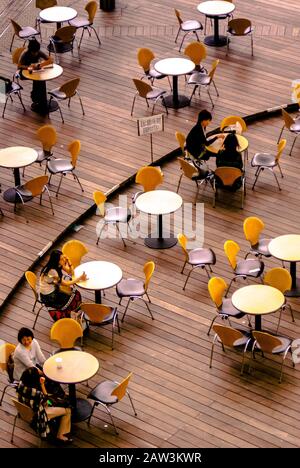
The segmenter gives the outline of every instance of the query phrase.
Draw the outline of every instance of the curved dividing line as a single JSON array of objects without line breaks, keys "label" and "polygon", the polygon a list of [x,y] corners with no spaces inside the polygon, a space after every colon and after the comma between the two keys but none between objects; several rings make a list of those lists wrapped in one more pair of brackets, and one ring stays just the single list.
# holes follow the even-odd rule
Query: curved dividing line
[{"label": "curved dividing line", "polygon": [[[96,210],[96,204],[93,204],[83,213],[60,233],[52,242],[50,241],[40,253],[40,254],[29,267],[28,270],[33,270],[55,245],[61,241],[63,237],[67,235],[74,225],[81,223],[87,218],[91,216]],[[266,109],[266,110],[258,112],[254,114],[250,114],[242,118],[249,124],[262,120],[273,117],[278,114],[284,109],[289,112],[294,112],[300,109],[298,103],[290,103]],[[129,185],[131,185],[135,180],[136,172],[119,184],[115,185],[105,193],[108,200]],[[151,166],[160,165],[174,158],[180,154],[180,148],[178,148],[154,161],[154,162],[148,165]],[[11,290],[3,301],[0,307],[0,313],[11,297],[21,285],[25,278],[25,271],[23,274]],[[220,128],[219,127],[209,133],[211,134],[219,132]]]}]

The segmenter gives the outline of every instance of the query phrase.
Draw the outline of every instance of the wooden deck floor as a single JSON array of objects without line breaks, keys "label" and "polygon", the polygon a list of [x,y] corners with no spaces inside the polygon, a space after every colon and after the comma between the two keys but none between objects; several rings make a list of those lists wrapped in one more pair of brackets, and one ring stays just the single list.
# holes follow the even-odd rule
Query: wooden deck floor
[{"label": "wooden deck floor", "polygon": [[[206,333],[213,310],[208,298],[206,278],[199,273],[192,278],[185,293],[181,289],[184,277],[180,273],[182,257],[178,247],[167,251],[148,251],[141,240],[124,250],[117,240],[106,240],[97,249],[95,245],[95,228],[98,218],[92,217],[75,237],[89,245],[88,259],[110,259],[121,266],[125,276],[140,275],[143,263],[151,257],[156,261],[157,267],[150,292],[153,302],[154,322],[147,316],[142,304],[134,304],[113,352],[109,348],[109,334],[104,331],[89,334],[84,347],[100,359],[100,372],[90,382],[90,386],[105,378],[122,378],[131,369],[135,374],[131,386],[139,417],[134,419],[126,402],[121,402],[114,412],[121,436],[115,437],[104,413],[97,411],[90,427],[83,423],[77,426],[75,445],[79,447],[154,447],[214,447],[299,447],[299,370],[292,370],[289,362],[283,384],[277,384],[277,364],[257,365],[254,375],[239,377],[239,357],[233,355],[233,361],[218,350],[213,369],[207,368],[211,342]],[[129,110],[134,92],[130,78],[141,75],[136,63],[136,49],[141,46],[150,46],[159,58],[178,54],[173,42],[176,30],[171,2],[141,2],[117,3],[117,10],[110,15],[101,12],[97,21],[103,43],[100,48],[93,37],[83,41],[81,64],[66,55],[60,60],[65,74],[53,83],[53,87],[79,74],[86,117],[82,116],[75,98],[70,110],[64,107],[65,125],[61,124],[57,113],[50,116],[59,134],[56,156],[65,156],[67,143],[74,138],[81,138],[82,146],[78,172],[85,189],[83,196],[71,179],[64,182],[60,196],[55,202],[55,217],[50,216],[47,204],[41,208],[35,202],[14,214],[11,207],[1,203],[5,215],[0,224],[0,297],[2,301],[39,252],[92,203],[91,194],[97,188],[106,190],[119,183],[149,161],[149,142],[136,134],[136,116],[145,114],[144,102],[137,103],[135,116],[131,119]],[[280,2],[271,12],[268,2],[250,3],[239,0],[237,15],[251,18],[256,27],[255,56],[251,59],[248,43],[242,40],[234,43],[228,58],[222,50],[208,49],[208,65],[217,56],[221,60],[216,79],[220,94],[213,112],[215,127],[225,115],[234,113],[244,115],[289,102],[291,97],[291,81],[299,77],[297,60],[299,21],[295,12],[299,7],[296,2]],[[205,244],[216,251],[218,261],[214,271],[229,280],[230,272],[222,251],[223,242],[229,237],[237,240],[245,253],[246,244],[243,238],[242,223],[244,217],[255,214],[262,217],[266,224],[266,234],[272,237],[284,233],[299,232],[299,143],[296,144],[292,158],[284,154],[282,192],[278,192],[269,174],[263,176],[254,193],[249,189],[253,178],[253,170],[247,166],[248,193],[244,212],[240,211],[238,198],[231,205],[225,201],[212,210],[209,190],[198,198],[205,203]],[[8,106],[6,117],[0,124],[1,146],[36,144],[35,133],[37,128],[48,120],[37,116],[29,110],[30,83],[25,82],[23,96],[28,110],[24,116],[18,103]],[[32,326],[32,295],[26,286],[17,291],[0,316],[0,339],[15,342],[19,326]],[[201,101],[197,98],[189,108],[169,112],[165,132],[154,136],[155,158],[162,156],[175,148],[174,130],[187,132],[193,123],[199,110],[210,105],[204,92]],[[249,126],[250,157],[255,151],[274,150],[281,123],[279,118]],[[0,446],[8,446],[14,411],[7,397],[1,410]],[[36,335],[46,353],[53,349],[49,339],[50,319],[43,314],[37,325]],[[14,70],[7,51],[10,35],[3,35],[0,74],[10,76]],[[299,304],[293,300],[296,313],[296,323],[292,324],[288,315],[282,324],[281,332],[293,338],[299,337]],[[21,447],[36,446],[38,441],[23,424],[17,431],[16,445]],[[175,161],[163,168],[165,175],[164,188],[175,190],[178,177],[178,169]],[[193,200],[194,186],[183,181],[181,193],[186,203]],[[1,181],[3,190],[12,184],[12,173],[1,168]],[[193,3],[187,0],[181,9],[185,17],[195,16]],[[264,326],[274,331],[276,319],[271,316],[264,319]],[[26,178],[40,174],[40,167],[26,168]],[[109,291],[106,298],[108,303],[116,303],[115,291]],[[83,394],[89,393],[85,385],[78,387]],[[6,383],[1,374],[0,391]],[[276,265],[275,261],[267,260],[267,266]],[[182,91],[189,93],[181,80]],[[288,135],[288,150],[292,141]],[[82,6],[85,2],[72,2]]]}]

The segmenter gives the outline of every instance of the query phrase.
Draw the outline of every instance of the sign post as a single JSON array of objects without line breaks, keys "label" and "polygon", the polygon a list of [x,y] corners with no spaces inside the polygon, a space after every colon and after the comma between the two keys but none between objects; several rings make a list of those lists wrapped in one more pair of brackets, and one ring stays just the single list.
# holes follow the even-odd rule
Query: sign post
[{"label": "sign post", "polygon": [[164,131],[164,115],[162,114],[158,114],[152,116],[146,117],[142,117],[137,120],[138,132],[138,136],[146,135],[150,135],[151,158],[151,162],[153,163],[153,144],[152,133],[160,131]]}]

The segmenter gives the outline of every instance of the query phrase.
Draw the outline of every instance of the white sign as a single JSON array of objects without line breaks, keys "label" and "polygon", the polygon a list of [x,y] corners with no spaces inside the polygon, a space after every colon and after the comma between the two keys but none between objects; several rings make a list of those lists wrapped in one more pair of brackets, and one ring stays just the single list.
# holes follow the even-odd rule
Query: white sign
[{"label": "white sign", "polygon": [[158,114],[152,116],[139,118],[137,121],[138,127],[138,134],[139,136],[152,134],[152,133],[165,130],[164,129],[164,115],[162,114]]}]

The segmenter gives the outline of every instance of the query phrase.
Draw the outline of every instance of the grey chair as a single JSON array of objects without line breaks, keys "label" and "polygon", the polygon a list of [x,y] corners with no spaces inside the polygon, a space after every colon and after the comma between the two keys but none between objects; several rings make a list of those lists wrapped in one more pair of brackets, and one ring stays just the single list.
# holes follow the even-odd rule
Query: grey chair
[{"label": "grey chair", "polygon": [[7,106],[7,103],[9,99],[13,101],[12,95],[17,95],[23,108],[24,112],[26,111],[25,107],[23,103],[21,94],[22,86],[18,83],[9,79],[2,77],[0,77],[0,81],[1,81],[3,85],[3,89],[5,96],[5,101],[3,110],[2,114],[2,118],[4,118],[5,111]]},{"label": "grey chair", "polygon": [[21,26],[13,20],[12,19],[10,20],[14,30],[14,32],[10,46],[10,52],[12,49],[13,43],[16,36],[18,37],[25,42],[31,38],[41,34],[40,33],[40,32],[33,28],[29,26],[23,27]]},{"label": "grey chair", "polygon": [[[77,88],[78,88],[80,82],[80,78],[75,78],[64,83],[58,88],[56,88],[48,92],[50,96],[49,105],[48,109],[50,112],[51,104],[52,99],[57,102],[63,124],[64,120],[60,104],[58,103],[61,101],[68,100],[68,107],[70,107],[71,97],[78,96],[81,106],[82,114],[85,115],[83,104],[79,93]],[[48,115],[49,118],[49,112]]]},{"label": "grey chair", "polygon": [[175,9],[174,8],[179,25],[178,31],[175,39],[175,43],[177,43],[177,40],[179,35],[181,31],[184,33],[179,49],[179,53],[180,52],[184,41],[186,37],[189,33],[192,33],[196,35],[197,41],[200,41],[197,31],[199,31],[203,30],[203,25],[197,20],[189,20],[183,21],[180,14],[179,10]]},{"label": "grey chair", "polygon": [[117,324],[119,334],[120,333],[120,329],[118,317],[118,311],[116,307],[111,307],[103,304],[89,303],[85,302],[80,304],[80,309],[83,313],[83,319],[85,320],[87,327],[87,331],[89,331],[90,327],[101,327],[109,325],[112,325],[112,336],[111,345],[112,351],[114,348],[114,330]]},{"label": "grey chair", "polygon": [[289,115],[290,114],[283,109],[282,110],[282,117],[284,122],[280,133],[278,139],[277,144],[280,140],[282,135],[285,128],[291,133],[295,135],[289,154],[291,156],[293,148],[295,144],[297,138],[300,133],[300,118],[294,119]]},{"label": "grey chair", "polygon": [[251,166],[256,168],[255,177],[254,184],[253,182],[252,190],[254,190],[256,184],[260,174],[266,169],[270,171],[274,175],[279,191],[281,188],[276,174],[274,170],[277,166],[283,179],[283,175],[280,164],[280,158],[284,149],[286,145],[286,139],[281,139],[277,146],[277,154],[275,155],[267,153],[256,153],[252,159]]},{"label": "grey chair", "polygon": [[139,79],[133,79],[134,84],[137,90],[133,100],[131,111],[131,115],[132,117],[136,99],[138,96],[146,100],[147,107],[149,107],[148,101],[153,101],[152,114],[153,114],[155,106],[158,100],[161,99],[164,106],[167,114],[168,114],[168,110],[165,101],[164,96],[166,93],[166,91],[152,86],[150,84],[143,81]]},{"label": "grey chair", "polygon": [[228,22],[227,37],[227,42],[226,55],[228,54],[229,48],[230,38],[234,37],[249,36],[250,36],[251,42],[251,54],[253,57],[253,30],[252,25],[250,20],[243,18],[239,18],[235,19],[232,19],[232,20]]},{"label": "grey chair", "polygon": [[53,36],[50,37],[50,41],[47,47],[50,54],[54,53],[56,62],[58,65],[59,61],[58,55],[71,52],[73,57],[74,45],[76,43],[78,61],[81,61],[77,39],[75,38],[76,30],[77,30],[75,26],[69,26],[65,26],[58,29]]},{"label": "grey chair", "polygon": [[93,25],[94,20],[97,9],[97,2],[95,1],[90,1],[86,4],[85,9],[88,13],[88,17],[77,17],[69,22],[69,25],[76,27],[77,30],[82,28],[82,31],[80,39],[78,46],[78,48],[80,48],[83,37],[85,31],[88,31],[89,35],[90,36],[91,36],[91,32],[92,30],[95,34],[98,41],[99,45],[101,45],[101,41],[96,30]]},{"label": "grey chair", "polygon": [[190,103],[198,87],[199,89],[199,93],[200,95],[201,86],[205,87],[208,93],[208,95],[212,105],[212,109],[214,107],[214,103],[211,96],[209,89],[211,84],[214,86],[217,96],[219,96],[219,94],[218,90],[214,81],[214,75],[217,67],[219,63],[219,59],[216,59],[212,64],[212,65],[211,69],[209,73],[201,72],[196,72],[192,74],[188,81],[188,84],[194,86],[194,88],[190,97]]}]

